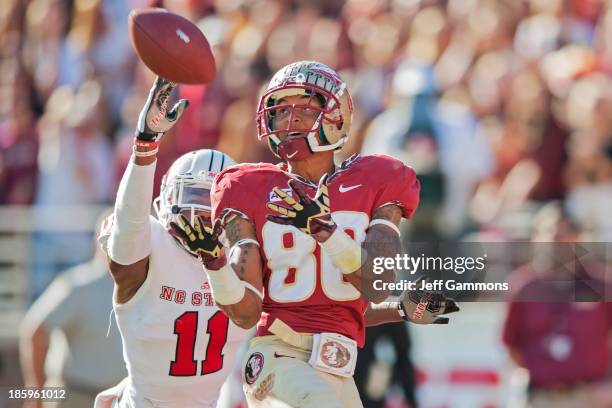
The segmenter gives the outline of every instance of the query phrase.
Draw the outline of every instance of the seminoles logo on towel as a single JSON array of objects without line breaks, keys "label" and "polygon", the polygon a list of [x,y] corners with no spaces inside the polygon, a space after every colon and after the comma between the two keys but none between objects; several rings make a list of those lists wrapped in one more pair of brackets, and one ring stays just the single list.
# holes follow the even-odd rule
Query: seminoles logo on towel
[{"label": "seminoles logo on towel", "polygon": [[245,369],[245,380],[247,384],[252,385],[256,380],[261,373],[263,368],[264,358],[262,354],[258,352],[254,352],[249,358],[246,364]]},{"label": "seminoles logo on towel", "polygon": [[351,357],[349,350],[345,346],[338,342],[334,341],[328,341],[321,346],[320,356],[321,360],[327,365],[331,367],[337,368],[341,368],[345,366],[349,363]]}]

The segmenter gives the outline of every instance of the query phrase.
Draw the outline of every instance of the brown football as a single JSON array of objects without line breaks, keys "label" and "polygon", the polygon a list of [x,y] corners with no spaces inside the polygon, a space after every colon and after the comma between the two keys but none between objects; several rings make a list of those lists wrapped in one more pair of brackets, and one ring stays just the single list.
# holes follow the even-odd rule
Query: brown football
[{"label": "brown football", "polygon": [[140,58],[148,68],[161,77],[173,82],[188,84],[203,84],[212,82],[216,75],[216,64],[209,43],[199,28],[194,24],[185,18],[160,8],[150,8],[148,9],[132,10],[129,16],[129,28],[132,45]]}]

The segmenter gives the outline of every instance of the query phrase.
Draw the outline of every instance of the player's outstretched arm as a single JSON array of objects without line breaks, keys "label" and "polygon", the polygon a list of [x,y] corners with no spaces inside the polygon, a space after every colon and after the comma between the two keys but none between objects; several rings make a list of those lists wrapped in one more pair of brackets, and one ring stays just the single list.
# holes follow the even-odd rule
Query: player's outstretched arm
[{"label": "player's outstretched arm", "polygon": [[186,244],[192,252],[197,253],[208,275],[214,299],[219,308],[225,312],[235,324],[244,329],[248,329],[254,326],[260,318],[262,306],[262,264],[254,227],[250,222],[239,217],[235,217],[226,223],[225,231],[230,247],[229,256],[226,256],[223,246],[218,240],[223,228],[218,224],[214,230],[205,226],[200,216],[196,217],[193,227],[184,216],[179,215],[178,220],[180,224],[170,223],[171,233]]},{"label": "player's outstretched arm", "polygon": [[156,155],[162,137],[177,121],[189,103],[185,100],[179,101],[172,109],[168,109],[169,96],[177,85],[158,77],[153,85],[143,108],[140,114],[134,140],[133,153],[121,181],[117,194],[113,216],[115,220],[109,224],[109,236],[104,236],[105,230],[101,236],[101,241],[108,241],[106,248],[109,261],[109,268],[116,285],[115,298],[116,303],[124,303],[131,299],[147,277],[148,259],[151,251],[150,240],[150,213],[153,191],[153,184],[156,162]]}]

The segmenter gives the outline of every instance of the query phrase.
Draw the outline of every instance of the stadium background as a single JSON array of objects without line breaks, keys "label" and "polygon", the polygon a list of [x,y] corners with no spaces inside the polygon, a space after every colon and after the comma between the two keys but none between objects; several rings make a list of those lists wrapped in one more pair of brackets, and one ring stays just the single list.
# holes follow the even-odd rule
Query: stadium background
[{"label": "stadium background", "polygon": [[[28,306],[61,270],[90,258],[93,248],[90,238],[93,226],[102,209],[112,204],[118,181],[130,153],[135,120],[154,77],[133,54],[127,33],[127,14],[132,7],[161,6],[197,22],[213,46],[219,75],[211,86],[180,86],[180,94],[192,103],[177,127],[165,137],[160,150],[156,185],[172,161],[182,153],[198,148],[217,148],[240,162],[273,161],[265,144],[256,140],[254,113],[260,88],[275,70],[294,60],[315,59],[336,68],[348,83],[356,106],[351,136],[339,159],[358,151],[391,153],[415,168],[422,182],[422,203],[414,221],[405,227],[405,240],[452,242],[465,239],[528,240],[536,211],[550,201],[560,201],[582,226],[587,240],[609,242],[612,235],[612,1],[595,0],[303,0],[174,0],[170,1],[122,0],[2,0],[0,12],[0,388],[21,385],[17,351],[19,325]],[[417,397],[422,407],[501,407],[519,403],[525,392],[525,373],[511,365],[500,340],[505,304],[465,304],[448,327],[411,327],[412,358],[417,368]],[[402,407],[400,394],[384,380],[395,358],[388,342],[377,345],[379,392],[389,392],[388,406]]]}]

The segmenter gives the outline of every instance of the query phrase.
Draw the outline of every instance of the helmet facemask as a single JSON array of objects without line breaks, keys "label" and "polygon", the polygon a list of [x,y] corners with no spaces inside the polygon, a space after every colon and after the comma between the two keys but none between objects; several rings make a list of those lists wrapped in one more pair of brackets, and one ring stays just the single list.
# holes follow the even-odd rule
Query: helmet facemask
[{"label": "helmet facemask", "polygon": [[[178,224],[178,215],[182,214],[188,219],[191,225],[194,225],[196,216],[202,216],[205,225],[210,227],[210,215],[211,211],[210,192],[212,185],[213,176],[203,175],[177,175],[171,180],[163,180],[160,196],[154,200],[154,207],[157,217],[164,226],[170,231],[169,224],[173,222]],[[178,239],[182,247],[192,255],[197,256],[197,254],[193,253],[185,243]]]}]

